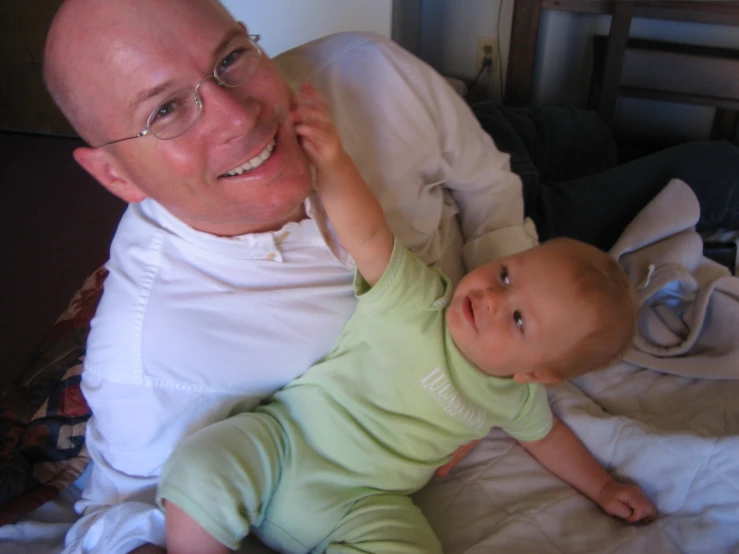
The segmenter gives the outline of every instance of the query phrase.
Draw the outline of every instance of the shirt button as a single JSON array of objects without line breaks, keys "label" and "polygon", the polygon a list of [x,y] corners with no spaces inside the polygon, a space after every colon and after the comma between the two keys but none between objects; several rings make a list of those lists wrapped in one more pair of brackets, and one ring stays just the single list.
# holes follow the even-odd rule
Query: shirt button
[{"label": "shirt button", "polygon": [[275,260],[277,256],[276,255],[274,252],[269,252],[266,256],[266,260],[271,261]]}]

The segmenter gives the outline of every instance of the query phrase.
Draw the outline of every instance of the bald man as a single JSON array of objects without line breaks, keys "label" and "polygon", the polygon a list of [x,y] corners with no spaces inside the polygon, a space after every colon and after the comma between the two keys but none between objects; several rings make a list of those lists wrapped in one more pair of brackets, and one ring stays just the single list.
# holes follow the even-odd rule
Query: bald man
[{"label": "bald man", "polygon": [[[91,477],[76,508],[82,516],[67,535],[66,552],[162,552],[164,547],[164,518],[153,502],[161,466],[182,438],[226,416],[235,405],[254,407],[330,351],[355,306],[352,284],[353,262],[337,241],[312,190],[311,170],[288,117],[295,85],[310,80],[329,99],[343,143],[381,203],[395,235],[426,262],[441,268],[454,283],[464,271],[535,244],[534,226],[524,223],[521,181],[468,108],[436,72],[390,41],[374,36],[347,34],[325,38],[271,61],[242,26],[215,0],[67,0],[57,14],[48,36],[44,69],[49,91],[89,146],[75,150],[74,158],[110,192],[130,203],[112,243],[105,290],[89,336],[82,388],[93,413],[85,439],[93,462]],[[621,226],[673,176],[681,176],[681,162],[667,163],[651,174],[649,186],[628,172],[602,178],[603,189],[597,194],[586,180],[535,191],[528,209],[548,236],[569,233],[594,243]],[[702,157],[717,178],[738,171],[736,151],[723,146]],[[627,210],[606,216],[579,200],[585,195],[610,194],[609,207],[626,198]],[[562,232],[557,225],[581,223]]]}]

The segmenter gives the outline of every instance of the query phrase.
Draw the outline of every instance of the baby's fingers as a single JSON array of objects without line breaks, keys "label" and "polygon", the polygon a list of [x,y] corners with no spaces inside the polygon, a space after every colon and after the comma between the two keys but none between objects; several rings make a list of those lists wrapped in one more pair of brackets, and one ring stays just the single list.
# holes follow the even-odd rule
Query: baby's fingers
[{"label": "baby's fingers", "polygon": [[308,124],[308,125],[316,123],[321,124],[324,126],[332,126],[333,124],[331,117],[327,112],[310,106],[302,106],[295,106],[291,112],[291,118],[294,124]]},{"label": "baby's fingers", "polygon": [[655,506],[645,497],[642,498],[634,499],[630,502],[632,513],[628,519],[629,523],[635,523],[640,522],[645,523],[649,523],[655,520],[657,516],[657,511]]},{"label": "baby's fingers", "polygon": [[[315,96],[319,93],[312,89],[316,94],[302,94],[303,86],[300,91],[295,95],[291,111],[291,118],[294,124],[306,124],[321,123],[327,126],[333,126],[333,120],[327,103],[321,96]],[[309,83],[304,83],[305,87]]]},{"label": "baby's fingers", "polygon": [[614,499],[614,500],[604,507],[605,511],[612,515],[628,521],[629,521],[633,514],[632,508],[626,503],[618,499]]},{"label": "baby's fingers", "polygon": [[640,488],[633,486],[627,486],[618,496],[619,500],[628,507],[630,513],[628,517],[624,517],[628,522],[632,523],[643,522],[647,523],[655,519],[657,515],[657,511],[655,507],[651,502],[646,495]]},{"label": "baby's fingers", "polygon": [[308,107],[322,112],[329,113],[329,106],[328,102],[312,84],[307,82],[304,82],[294,96],[293,102],[295,107]]}]

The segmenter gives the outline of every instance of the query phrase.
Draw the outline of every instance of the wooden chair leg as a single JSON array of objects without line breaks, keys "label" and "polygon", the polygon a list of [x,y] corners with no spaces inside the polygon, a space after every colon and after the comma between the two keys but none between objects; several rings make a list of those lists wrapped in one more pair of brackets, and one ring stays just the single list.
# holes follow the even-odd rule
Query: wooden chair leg
[{"label": "wooden chair leg", "polygon": [[622,71],[632,18],[634,11],[634,1],[621,1],[615,3],[606,50],[600,99],[598,103],[598,112],[607,123],[612,126],[614,117],[619,84]]},{"label": "wooden chair leg", "polygon": [[524,105],[531,102],[533,93],[533,78],[538,37],[540,16],[542,7],[542,0],[515,0],[514,11],[512,25],[504,103],[508,105]]}]

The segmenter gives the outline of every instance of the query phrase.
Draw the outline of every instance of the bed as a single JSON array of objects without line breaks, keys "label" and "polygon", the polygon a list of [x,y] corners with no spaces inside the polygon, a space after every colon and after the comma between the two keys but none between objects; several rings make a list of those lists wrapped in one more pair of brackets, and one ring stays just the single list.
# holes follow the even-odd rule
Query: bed
[{"label": "bed", "polygon": [[[677,552],[707,553],[739,551],[739,405],[739,340],[739,279],[702,256],[701,240],[692,229],[698,215],[695,199],[686,184],[675,181],[633,223],[611,253],[621,260],[639,290],[643,306],[640,338],[625,362],[550,390],[553,409],[615,475],[639,482],[659,508],[660,518],[650,525],[630,526],[605,515],[596,506],[544,470],[515,443],[498,432],[494,432],[445,479],[436,479],[414,497],[438,532],[447,553],[650,552],[657,554]],[[79,442],[81,413],[55,411],[66,418],[65,440],[74,446],[64,461],[69,471],[44,484],[43,492],[55,497],[14,523],[0,527],[0,554],[48,554],[60,552],[64,534],[75,517],[72,505],[85,481],[83,444]],[[59,335],[73,342],[64,352],[68,365],[57,369],[56,377],[74,385],[78,378],[86,327],[104,275],[96,269],[56,326]],[[33,421],[46,422],[50,404],[43,398]],[[250,542],[242,552],[264,552],[261,547]],[[114,205],[109,217],[114,222],[121,208]],[[72,468],[69,461],[83,461]],[[77,479],[68,487],[70,475]]]}]

